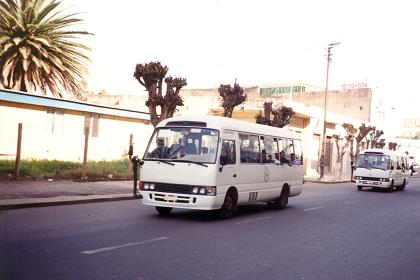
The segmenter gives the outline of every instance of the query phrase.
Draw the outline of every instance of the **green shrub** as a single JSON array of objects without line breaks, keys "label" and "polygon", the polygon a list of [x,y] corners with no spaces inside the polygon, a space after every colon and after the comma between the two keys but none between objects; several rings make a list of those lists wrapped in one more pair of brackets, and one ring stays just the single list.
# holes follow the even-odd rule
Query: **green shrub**
[{"label": "green shrub", "polygon": [[[80,179],[83,175],[83,167],[82,163],[77,162],[53,160],[22,160],[21,162],[20,177],[38,179],[52,178],[59,179]],[[97,180],[122,179],[129,179],[131,175],[131,170],[129,170],[128,160],[117,160],[113,161],[88,161],[87,166],[87,175],[88,179]],[[15,164],[15,160],[0,160],[0,179],[8,179],[14,174]]]}]

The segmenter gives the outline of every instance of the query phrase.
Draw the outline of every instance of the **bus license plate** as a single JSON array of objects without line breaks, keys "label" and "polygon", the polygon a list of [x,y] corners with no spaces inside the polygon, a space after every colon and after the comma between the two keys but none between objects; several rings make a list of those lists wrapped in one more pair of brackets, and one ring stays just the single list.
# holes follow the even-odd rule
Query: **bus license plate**
[{"label": "bus license plate", "polygon": [[169,202],[175,202],[177,199],[175,195],[166,195],[165,198],[166,201]]}]

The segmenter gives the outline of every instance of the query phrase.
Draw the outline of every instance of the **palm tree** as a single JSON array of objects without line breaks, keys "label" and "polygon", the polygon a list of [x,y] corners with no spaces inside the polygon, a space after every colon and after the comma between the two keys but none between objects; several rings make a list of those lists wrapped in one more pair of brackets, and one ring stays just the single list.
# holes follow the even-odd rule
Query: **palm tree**
[{"label": "palm tree", "polygon": [[49,92],[55,97],[63,97],[64,91],[76,97],[82,91],[81,82],[88,72],[85,64],[91,60],[83,53],[91,49],[79,42],[81,35],[93,35],[84,31],[74,31],[70,28],[83,21],[74,17],[78,14],[64,14],[60,7],[61,1],[53,0],[0,0],[0,87],[28,92],[36,91],[45,95]]}]

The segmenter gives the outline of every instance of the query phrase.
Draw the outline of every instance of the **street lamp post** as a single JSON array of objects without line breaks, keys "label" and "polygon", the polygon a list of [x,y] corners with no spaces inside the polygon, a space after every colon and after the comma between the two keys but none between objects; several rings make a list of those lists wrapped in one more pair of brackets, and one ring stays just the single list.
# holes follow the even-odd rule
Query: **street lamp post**
[{"label": "street lamp post", "polygon": [[329,67],[331,60],[331,51],[333,47],[340,44],[340,42],[334,42],[336,43],[332,43],[328,44],[327,51],[327,65],[326,78],[326,82],[324,98],[324,108],[323,125],[322,138],[321,136],[322,142],[321,150],[320,167],[320,178],[321,180],[324,176],[325,162],[326,136],[326,124],[327,102],[328,85],[329,73]]}]

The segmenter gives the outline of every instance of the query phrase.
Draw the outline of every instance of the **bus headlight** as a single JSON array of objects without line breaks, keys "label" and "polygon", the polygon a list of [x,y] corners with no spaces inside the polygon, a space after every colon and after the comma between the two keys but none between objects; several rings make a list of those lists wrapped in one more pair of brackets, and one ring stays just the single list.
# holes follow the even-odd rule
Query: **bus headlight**
[{"label": "bus headlight", "polygon": [[216,194],[216,187],[214,186],[192,186],[191,193],[197,195],[202,195],[215,196]]},{"label": "bus headlight", "polygon": [[155,184],[153,183],[149,183],[149,188],[150,190],[154,190],[155,188]]},{"label": "bus headlight", "polygon": [[143,185],[143,189],[146,190],[148,190],[150,185],[149,183],[144,183]]},{"label": "bus headlight", "polygon": [[389,178],[381,178],[380,181],[383,182],[389,182]]}]

